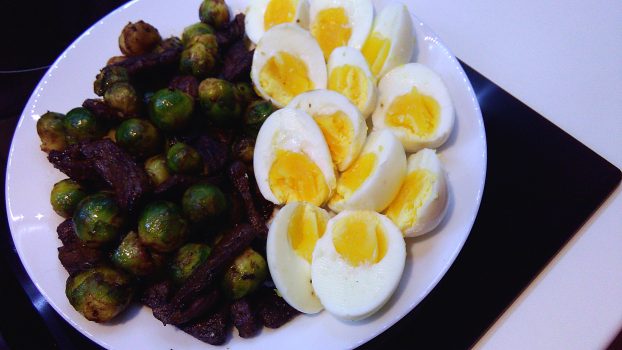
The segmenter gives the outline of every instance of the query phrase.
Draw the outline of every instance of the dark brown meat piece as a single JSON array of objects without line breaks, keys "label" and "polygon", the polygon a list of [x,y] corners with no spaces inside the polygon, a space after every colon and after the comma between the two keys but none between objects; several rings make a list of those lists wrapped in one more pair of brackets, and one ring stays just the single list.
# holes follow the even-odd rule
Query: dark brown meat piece
[{"label": "dark brown meat piece", "polygon": [[221,78],[230,81],[237,81],[241,80],[248,81],[250,76],[250,71],[254,54],[254,50],[248,50],[243,40],[239,40],[232,45],[226,51],[223,58],[223,64],[221,74]]},{"label": "dark brown meat piece", "polygon": [[203,159],[207,174],[212,175],[217,173],[223,169],[230,157],[229,146],[215,137],[210,135],[202,135],[193,142],[193,145]]},{"label": "dark brown meat piece", "polygon": [[106,104],[103,100],[99,99],[87,99],[83,102],[82,106],[87,109],[98,119],[107,122],[118,123],[135,116],[128,115],[117,109]]},{"label": "dark brown meat piece", "polygon": [[277,295],[274,290],[265,288],[258,292],[258,313],[261,321],[267,328],[279,328],[300,313],[297,310],[293,308],[282,298]]},{"label": "dark brown meat piece", "polygon": [[149,285],[145,288],[140,298],[141,303],[153,309],[167,304],[172,296],[174,290],[173,287],[173,283],[169,280],[164,280]]},{"label": "dark brown meat piece", "polygon": [[200,178],[196,176],[187,175],[179,174],[174,174],[165,181],[159,185],[154,189],[154,194],[161,198],[172,199],[180,198],[185,190],[189,187],[199,182]]},{"label": "dark brown meat piece", "polygon": [[229,318],[229,310],[228,305],[225,304],[218,309],[213,313],[198,321],[181,326],[181,329],[185,332],[202,341],[212,345],[220,345],[224,344],[227,338],[230,325]]},{"label": "dark brown meat piece", "polygon": [[114,65],[123,67],[127,69],[128,74],[132,75],[160,69],[164,67],[178,64],[183,47],[175,44],[160,50],[142,55],[130,57],[126,58],[126,59],[116,63]]},{"label": "dark brown meat piece", "polygon": [[65,246],[78,242],[78,237],[76,236],[73,221],[71,218],[64,220],[57,228],[58,237]]},{"label": "dark brown meat piece", "polygon": [[204,315],[214,307],[220,301],[221,297],[220,291],[217,288],[207,293],[199,296],[190,303],[188,307],[178,308],[173,304],[166,304],[153,309],[154,317],[161,321],[164,325],[169,324],[178,325],[187,323]]},{"label": "dark brown meat piece", "polygon": [[231,45],[231,44],[244,38],[245,32],[245,14],[240,13],[230,22],[226,24],[223,28],[216,33],[217,42],[219,47],[225,47]]},{"label": "dark brown meat piece", "polygon": [[61,263],[70,274],[89,269],[107,262],[104,253],[99,249],[86,247],[79,242],[75,242],[68,245],[65,245],[58,248],[58,256]]},{"label": "dark brown meat piece", "polygon": [[257,209],[251,192],[251,185],[249,179],[250,178],[249,173],[245,165],[240,161],[236,161],[229,167],[229,175],[234,187],[242,197],[244,205],[250,224],[260,237],[267,238],[268,228],[263,217]]},{"label": "dark brown meat piece", "polygon": [[245,338],[250,338],[257,334],[261,328],[261,324],[257,316],[256,311],[248,298],[244,297],[235,301],[231,304],[231,316],[233,324],[238,330],[240,337]]},{"label": "dark brown meat piece", "polygon": [[249,180],[251,184],[251,189],[255,205],[265,221],[268,221],[272,215],[275,207],[274,203],[271,202],[265,199],[261,193],[257,184],[253,169],[251,168],[247,170],[249,170]]},{"label": "dark brown meat piece", "polygon": [[193,76],[189,75],[182,76],[175,76],[171,81],[168,86],[169,89],[175,89],[180,90],[184,92],[192,97],[196,100],[198,95],[198,88],[199,82],[197,78]]},{"label": "dark brown meat piece", "polygon": [[101,187],[104,183],[98,175],[92,162],[81,153],[82,144],[74,144],[68,146],[65,150],[61,151],[52,150],[48,155],[48,159],[52,165],[72,179],[84,184],[96,187]]}]

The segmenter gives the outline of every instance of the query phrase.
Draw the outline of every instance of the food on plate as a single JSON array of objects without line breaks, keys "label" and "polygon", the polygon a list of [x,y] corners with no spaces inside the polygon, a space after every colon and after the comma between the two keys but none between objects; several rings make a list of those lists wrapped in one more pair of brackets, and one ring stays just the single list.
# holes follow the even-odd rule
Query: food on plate
[{"label": "food on plate", "polygon": [[225,270],[222,282],[222,289],[226,296],[234,300],[239,299],[255,291],[261,285],[268,275],[268,268],[264,257],[251,248],[247,248],[244,252],[235,258],[229,267]]},{"label": "food on plate", "polygon": [[91,140],[99,138],[104,134],[103,126],[88,109],[81,107],[76,107],[68,112],[63,119],[63,128],[65,132],[65,139],[68,144],[74,144],[83,141]]},{"label": "food on plate", "polygon": [[320,312],[323,308],[313,289],[311,282],[311,264],[313,251],[317,241],[324,233],[330,216],[326,210],[305,202],[292,202],[281,208],[272,221],[266,244],[266,249],[269,269],[275,285],[285,301],[300,312],[310,314]]},{"label": "food on plate", "polygon": [[125,83],[129,82],[129,76],[127,71],[124,67],[118,66],[105,66],[96,77],[94,84],[94,92],[99,96],[104,96],[105,92],[116,83]]},{"label": "food on plate", "polygon": [[162,265],[164,258],[163,256],[148,250],[146,246],[141,243],[136,231],[130,231],[123,239],[118,247],[112,252],[111,260],[114,265],[136,276],[146,276],[153,273]]},{"label": "food on plate", "polygon": [[197,267],[207,260],[211,253],[211,249],[209,245],[202,243],[188,243],[179,248],[172,260],[170,268],[170,272],[173,280],[176,284],[181,284],[189,278]]},{"label": "food on plate", "polygon": [[178,131],[186,127],[191,120],[194,109],[194,102],[191,96],[179,90],[172,90],[167,88],[156,91],[149,100],[149,116],[151,121],[160,129],[166,132]]},{"label": "food on plate", "polygon": [[286,23],[295,23],[305,29],[308,27],[308,4],[307,0],[257,0],[251,1],[246,11],[245,26],[246,33],[248,37],[253,43],[257,44],[260,40],[266,31],[279,24]]},{"label": "food on plate", "polygon": [[328,72],[328,89],[333,90],[340,93],[349,99],[353,104],[357,106],[364,118],[368,118],[376,107],[377,91],[375,78],[371,72],[365,59],[359,50],[346,46],[335,48],[329,57],[327,66]]},{"label": "food on plate", "polygon": [[359,154],[365,142],[367,131],[367,126],[363,118],[357,108],[353,105],[342,95],[333,91],[327,90],[315,90],[297,95],[287,107],[295,108],[306,112],[311,115],[320,128],[328,145],[333,162],[339,171],[343,171],[349,167]]},{"label": "food on plate", "polygon": [[248,134],[252,136],[256,136],[259,130],[265,121],[277,108],[269,101],[262,100],[258,100],[251,103],[247,108],[245,112],[243,121],[245,126],[245,130]]},{"label": "food on plate", "polygon": [[214,34],[206,33],[204,34],[196,34],[188,38],[188,43],[184,45],[179,64],[179,70],[185,74],[191,74],[197,77],[206,77],[214,67],[216,65],[218,50],[218,45],[216,36]]},{"label": "food on plate", "polygon": [[335,193],[328,203],[331,210],[338,212],[348,209],[373,210],[379,212],[385,209],[397,194],[406,174],[406,157],[403,147],[397,138],[388,130],[374,131],[369,135],[361,153],[351,166],[339,176]]},{"label": "food on plate", "polygon": [[217,218],[227,210],[227,199],[223,192],[217,186],[209,184],[197,184],[188,188],[184,193],[182,199],[182,208],[185,215],[191,222],[198,223]]},{"label": "food on plate", "polygon": [[182,214],[182,210],[174,203],[168,201],[160,200],[151,203],[146,206],[140,214],[138,222],[138,236],[143,244],[157,252],[165,253],[174,251],[182,245],[188,233],[188,225],[186,220]]},{"label": "food on plate", "polygon": [[86,197],[87,193],[83,186],[78,183],[78,182],[71,179],[64,179],[54,184],[50,196],[50,202],[55,212],[63,218],[68,218],[72,216],[75,209],[80,201]]},{"label": "food on plate", "polygon": [[321,48],[325,58],[327,61],[334,48],[342,46],[350,46],[360,50],[368,35],[372,26],[374,10],[371,0],[310,0],[309,27],[311,33],[316,39]]},{"label": "food on plate", "polygon": [[120,111],[126,115],[136,115],[140,107],[139,98],[136,91],[132,85],[126,82],[117,82],[105,90],[104,97],[104,101],[111,107]]},{"label": "food on plate", "polygon": [[224,0],[203,0],[199,8],[199,17],[202,22],[210,25],[217,29],[221,29],[229,22],[230,18],[229,10]]},{"label": "food on plate", "polygon": [[195,148],[182,142],[177,142],[169,148],[166,154],[167,166],[172,172],[182,174],[199,174],[203,169],[203,161],[201,156]]},{"label": "food on plate", "polygon": [[117,128],[115,134],[115,142],[129,153],[137,157],[142,158],[152,156],[158,153],[162,144],[162,138],[160,133],[156,127],[150,122],[144,119],[132,118],[121,123]]},{"label": "food on plate", "polygon": [[151,51],[160,43],[162,39],[157,29],[148,23],[141,20],[134,23],[128,23],[123,29],[118,39],[119,47],[122,53],[127,56],[135,56],[144,54]]},{"label": "food on plate", "polygon": [[235,124],[240,120],[242,111],[242,105],[236,96],[236,89],[235,85],[228,81],[222,79],[212,78],[208,78],[200,82],[198,89],[199,103],[204,114],[208,120],[218,126],[227,126]]},{"label": "food on plate", "polygon": [[301,93],[316,89],[325,89],[327,82],[326,65],[319,45],[309,32],[294,24],[281,24],[272,28],[265,33],[257,45],[253,58],[251,70],[251,78],[256,90],[261,97],[272,102],[278,107],[282,107],[288,104],[292,98]]},{"label": "food on plate", "polygon": [[145,170],[149,177],[152,183],[157,186],[160,185],[170,178],[171,175],[167,165],[166,155],[160,154],[150,158],[145,161],[144,166]]},{"label": "food on plate", "polygon": [[376,17],[374,21],[373,27],[361,50],[362,54],[366,59],[373,74],[378,78],[382,77],[384,74],[393,68],[406,63],[410,61],[415,45],[414,29],[410,14],[406,6],[400,3],[391,3],[382,9]]},{"label": "food on plate", "polygon": [[444,170],[440,161],[434,150],[428,149],[422,149],[409,157],[407,175],[397,196],[385,211],[386,215],[400,228],[406,237],[422,235],[434,229],[442,220],[447,210],[448,198],[447,187]]},{"label": "food on plate", "polygon": [[391,70],[379,81],[379,92],[378,107],[372,116],[375,129],[389,128],[400,140],[407,152],[414,152],[423,148],[436,148],[442,145],[450,135],[454,121],[454,109],[447,89],[440,76],[429,68],[419,63],[410,63]]},{"label": "food on plate", "polygon": [[372,211],[354,211],[346,210],[329,220],[324,235],[317,241],[313,256],[311,267],[313,289],[327,311],[339,318],[350,320],[356,320],[364,318],[379,310],[389,299],[399,284],[405,264],[406,254],[405,243],[400,230],[385,216]]},{"label": "food on plate", "polygon": [[87,246],[96,247],[109,243],[118,237],[120,230],[125,222],[125,216],[112,195],[105,192],[101,192],[88,196],[80,201],[77,206],[73,215],[73,220],[77,237]]},{"label": "food on plate", "polygon": [[208,24],[202,22],[198,22],[184,28],[181,38],[182,43],[184,46],[188,46],[192,38],[198,35],[207,34],[215,34],[214,28]]},{"label": "food on plate", "polygon": [[255,148],[253,165],[258,186],[264,198],[276,204],[284,204],[296,201],[304,201],[320,206],[329,199],[336,185],[336,180],[330,152],[321,130],[311,116],[301,110],[289,108],[284,108],[275,112],[266,119],[258,134]]},{"label": "food on plate", "polygon": [[41,143],[40,149],[44,152],[49,152],[53,150],[58,151],[62,151],[66,146],[66,134],[63,123],[65,115],[58,113],[48,111],[39,118],[36,125],[37,133],[40,137]]}]

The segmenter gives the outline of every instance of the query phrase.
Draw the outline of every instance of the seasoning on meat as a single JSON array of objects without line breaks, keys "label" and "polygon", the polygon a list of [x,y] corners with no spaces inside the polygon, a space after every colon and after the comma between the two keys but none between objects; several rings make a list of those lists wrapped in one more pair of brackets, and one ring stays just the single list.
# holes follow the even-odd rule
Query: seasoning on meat
[{"label": "seasoning on meat", "polygon": [[212,345],[221,345],[226,341],[230,326],[229,319],[229,309],[228,305],[224,304],[213,313],[198,321],[187,324],[179,327],[185,332],[202,341]]},{"label": "seasoning on meat", "polygon": [[166,279],[149,285],[145,288],[140,298],[141,303],[153,309],[165,305],[169,301],[172,296],[173,292],[173,284],[171,280]]},{"label": "seasoning on meat", "polygon": [[229,167],[229,172],[230,178],[235,188],[241,196],[251,225],[260,237],[266,238],[268,233],[268,228],[264,219],[256,207],[251,191],[251,187],[249,179],[250,178],[249,173],[245,165],[240,161],[236,161]]},{"label": "seasoning on meat", "polygon": [[254,52],[254,50],[248,50],[244,41],[241,40],[236,42],[228,48],[223,57],[223,67],[220,75],[222,79],[230,81],[247,80],[250,74]]},{"label": "seasoning on meat", "polygon": [[98,119],[103,121],[116,123],[134,117],[130,115],[127,115],[121,111],[115,108],[110,106],[101,99],[87,99],[83,102],[82,106],[87,109]]},{"label": "seasoning on meat", "polygon": [[257,334],[261,328],[261,324],[254,308],[248,297],[244,297],[235,301],[231,305],[231,315],[234,326],[238,329],[239,337],[245,338],[249,338]]},{"label": "seasoning on meat", "polygon": [[283,298],[279,297],[273,289],[265,288],[259,292],[258,299],[258,313],[261,320],[264,325],[269,328],[278,328],[300,313],[297,310],[291,307]]},{"label": "seasoning on meat", "polygon": [[228,23],[220,30],[216,34],[217,42],[219,47],[225,47],[230,45],[234,42],[238,41],[242,41],[245,34],[245,15],[241,13],[236,15],[234,19]]}]

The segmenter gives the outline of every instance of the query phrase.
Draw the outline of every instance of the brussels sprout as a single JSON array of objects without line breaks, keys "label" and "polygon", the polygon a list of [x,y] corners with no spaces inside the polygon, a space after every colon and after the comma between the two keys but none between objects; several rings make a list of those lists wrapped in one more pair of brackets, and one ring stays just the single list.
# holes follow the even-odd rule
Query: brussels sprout
[{"label": "brussels sprout", "polygon": [[124,223],[124,216],[111,194],[105,192],[101,192],[86,197],[78,203],[73,215],[73,220],[78,238],[87,245],[93,247],[97,247],[107,243],[115,239]]},{"label": "brussels sprout", "polygon": [[242,138],[235,141],[232,146],[232,153],[235,158],[240,160],[244,162],[253,162],[254,153],[255,139],[249,138]]},{"label": "brussels sprout", "polygon": [[147,120],[133,118],[127,120],[120,124],[116,131],[115,138],[117,143],[131,154],[141,158],[153,155],[157,153],[162,143],[162,139],[159,132],[155,126]]},{"label": "brussels sprout", "polygon": [[267,276],[268,270],[265,259],[258,253],[249,248],[235,259],[231,265],[225,272],[222,282],[222,289],[225,294],[232,299],[239,299],[246,295],[251,293],[260,286]]},{"label": "brussels sprout", "polygon": [[[180,71],[185,74],[191,74],[197,77],[204,77],[214,68],[216,61],[216,57],[212,50],[208,49],[204,44],[197,43],[183,50],[181,56],[179,66]],[[207,35],[214,36],[210,34],[204,34]]]},{"label": "brussels sprout", "polygon": [[158,44],[154,50],[155,53],[161,53],[167,50],[172,49],[178,49],[183,47],[182,41],[177,37],[173,36],[170,37],[166,39],[165,39]]},{"label": "brussels sprout", "polygon": [[88,195],[81,185],[75,181],[70,179],[65,179],[58,182],[53,186],[50,197],[50,201],[53,209],[57,214],[65,218],[71,217],[78,203]]},{"label": "brussels sprout", "polygon": [[126,83],[129,82],[129,77],[127,71],[124,67],[118,66],[107,66],[100,70],[100,73],[96,77],[94,84],[94,92],[99,96],[104,96],[105,92],[113,85],[117,83],[124,82]]},{"label": "brussels sprout", "polygon": [[166,181],[170,177],[170,173],[166,163],[166,157],[163,153],[152,157],[146,160],[144,164],[145,169],[152,182],[157,186],[161,184]]},{"label": "brussels sprout", "polygon": [[261,100],[252,103],[248,106],[244,115],[244,127],[247,134],[251,135],[256,136],[259,130],[263,124],[266,119],[277,109],[270,101]]},{"label": "brussels sprout", "polygon": [[121,243],[113,253],[111,257],[112,262],[117,266],[137,276],[145,276],[151,274],[159,267],[161,260],[154,257],[140,241],[136,232],[130,231],[124,238]]},{"label": "brussels sprout", "polygon": [[88,320],[98,322],[107,322],[126,309],[132,299],[134,292],[134,287],[131,278],[125,273],[109,267],[102,266],[78,273],[69,277],[66,283],[65,293],[71,305]]},{"label": "brussels sprout", "polygon": [[166,155],[167,165],[169,169],[176,173],[187,174],[195,174],[200,173],[203,168],[203,162],[199,153],[192,147],[184,143],[178,142],[169,148]]},{"label": "brussels sprout", "polygon": [[123,28],[118,41],[121,52],[127,56],[135,56],[145,54],[153,50],[162,39],[157,29],[151,25],[141,20],[135,23],[129,23]]},{"label": "brussels sprout", "polygon": [[87,109],[80,106],[69,111],[63,120],[63,125],[66,136],[66,141],[70,144],[76,143],[80,141],[85,141],[100,138],[105,132],[105,131],[93,114]]},{"label": "brussels sprout", "polygon": [[236,98],[240,104],[244,108],[253,101],[259,97],[255,93],[252,87],[249,83],[245,82],[239,82],[235,84],[234,91]]},{"label": "brussels sprout", "polygon": [[185,191],[182,200],[182,208],[185,215],[193,222],[201,222],[218,216],[224,212],[227,208],[227,199],[221,190],[217,186],[206,184],[198,184],[190,187]]},{"label": "brussels sprout", "polygon": [[195,243],[188,243],[180,248],[177,252],[171,264],[171,274],[172,278],[175,283],[182,284],[193,272],[197,267],[207,260],[211,252],[210,248],[207,244]]},{"label": "brussels sprout", "polygon": [[118,56],[114,56],[108,59],[107,63],[106,64],[107,66],[111,66],[121,62],[127,59],[127,57],[122,55]]},{"label": "brussels sprout", "polygon": [[203,111],[210,121],[219,126],[229,126],[240,120],[241,112],[241,108],[240,104],[236,99],[234,85],[227,81],[221,79],[211,78],[207,78],[200,83],[199,88],[199,101]]},{"label": "brussels sprout", "polygon": [[221,29],[223,26],[229,22],[229,18],[230,16],[228,8],[224,1],[225,0],[203,0],[200,6],[199,11],[199,17],[202,22],[211,25],[217,29]]},{"label": "brussels sprout", "polygon": [[191,119],[194,108],[194,101],[190,96],[179,90],[165,89],[161,89],[151,97],[149,105],[149,113],[151,121],[160,129],[168,132],[181,130],[187,126]]},{"label": "brussels sprout", "polygon": [[140,99],[136,91],[133,86],[126,82],[118,82],[107,88],[104,94],[104,101],[110,106],[119,110],[125,114],[130,115],[136,115],[140,108]]},{"label": "brussels sprout", "polygon": [[66,146],[66,135],[63,122],[65,115],[58,113],[49,111],[42,115],[37,122],[36,126],[37,132],[41,140],[41,151],[48,152],[52,150],[62,151]]},{"label": "brussels sprout", "polygon": [[146,206],[140,215],[138,225],[138,232],[140,240],[143,244],[159,252],[171,252],[178,248],[185,241],[187,234],[187,222],[183,217],[180,209],[176,204],[166,201],[161,200],[153,202]]},{"label": "brussels sprout", "polygon": [[197,35],[206,34],[215,34],[214,29],[209,25],[205,23],[199,22],[186,27],[183,32],[182,37],[182,42],[184,46],[188,46],[190,39]]}]

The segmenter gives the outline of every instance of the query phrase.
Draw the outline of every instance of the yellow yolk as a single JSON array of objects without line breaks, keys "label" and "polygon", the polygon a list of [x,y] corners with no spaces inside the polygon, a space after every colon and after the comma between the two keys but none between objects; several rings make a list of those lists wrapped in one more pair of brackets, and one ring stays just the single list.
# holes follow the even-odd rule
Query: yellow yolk
[{"label": "yellow yolk", "polygon": [[358,266],[364,264],[375,264],[382,260],[386,253],[387,249],[386,237],[382,225],[375,216],[371,216],[361,213],[357,213],[346,217],[336,222],[333,228],[333,244],[337,252],[352,266]]},{"label": "yellow yolk", "polygon": [[333,202],[348,198],[362,185],[372,172],[376,166],[377,158],[374,153],[369,153],[362,155],[347,169],[342,174],[338,181],[335,196],[330,200]]},{"label": "yellow yolk", "polygon": [[295,201],[306,201],[320,207],[328,196],[329,190],[323,175],[320,169],[307,155],[284,150],[277,150],[275,159],[271,166],[268,176],[269,184],[271,190],[278,200],[283,203],[287,203]]},{"label": "yellow yolk", "polygon": [[289,0],[271,0],[268,4],[265,11],[264,18],[264,30],[268,31],[267,30],[274,26],[282,23],[286,23],[293,22],[295,17],[296,11],[296,5],[295,1]]},{"label": "yellow yolk", "polygon": [[412,134],[421,137],[427,137],[433,134],[439,124],[440,114],[440,105],[435,99],[429,96],[420,93],[415,86],[411,91],[404,95],[396,97],[389,107],[386,113],[386,125],[394,127],[400,127],[405,129]]},{"label": "yellow yolk", "polygon": [[334,164],[339,164],[346,158],[354,132],[351,123],[346,114],[341,111],[338,111],[334,113],[325,115],[321,114],[313,115],[314,119],[319,126],[325,138],[329,148],[333,162]]},{"label": "yellow yolk", "polygon": [[260,74],[260,84],[266,93],[280,103],[284,105],[290,102],[293,97],[303,92],[314,89],[314,84],[309,78],[307,66],[302,60],[286,52],[281,51],[272,57],[270,57],[262,68]]},{"label": "yellow yolk", "polygon": [[337,47],[347,45],[351,35],[352,30],[349,21],[349,19],[344,8],[328,8],[318,12],[317,16],[311,26],[311,33],[316,39],[324,54],[325,60],[329,57],[331,52]]},{"label": "yellow yolk", "polygon": [[430,195],[434,181],[436,180],[436,176],[428,170],[419,169],[409,174],[406,178],[397,196],[384,213],[403,231],[414,225],[417,220],[417,212]]},{"label": "yellow yolk", "polygon": [[377,76],[383,67],[391,47],[391,41],[387,38],[383,37],[381,34],[374,32],[368,37],[361,50],[361,52],[365,58],[369,66],[372,73]]},{"label": "yellow yolk", "polygon": [[361,110],[363,110],[367,101],[368,91],[368,85],[367,78],[363,70],[359,67],[347,64],[333,69],[328,80],[328,88],[331,90],[336,91],[347,97],[347,98]]},{"label": "yellow yolk", "polygon": [[302,204],[295,209],[288,226],[288,235],[290,244],[293,250],[301,257],[310,262],[315,245],[317,241],[324,233],[327,224],[325,217],[321,214],[317,208],[307,204]]}]

